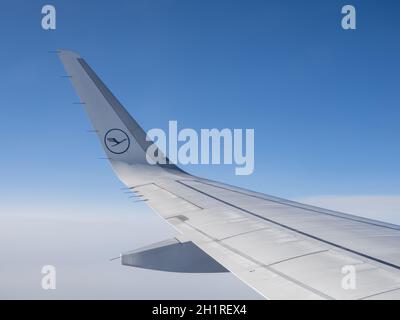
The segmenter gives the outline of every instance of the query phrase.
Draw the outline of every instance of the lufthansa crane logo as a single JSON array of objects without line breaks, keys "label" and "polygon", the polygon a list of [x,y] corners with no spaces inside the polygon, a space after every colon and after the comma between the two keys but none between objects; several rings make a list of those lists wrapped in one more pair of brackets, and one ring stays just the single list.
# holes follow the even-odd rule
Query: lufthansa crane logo
[{"label": "lufthansa crane logo", "polygon": [[125,152],[129,149],[130,144],[130,140],[129,137],[123,130],[119,129],[111,129],[105,134],[104,141],[105,145],[109,151],[115,154],[121,154]]}]

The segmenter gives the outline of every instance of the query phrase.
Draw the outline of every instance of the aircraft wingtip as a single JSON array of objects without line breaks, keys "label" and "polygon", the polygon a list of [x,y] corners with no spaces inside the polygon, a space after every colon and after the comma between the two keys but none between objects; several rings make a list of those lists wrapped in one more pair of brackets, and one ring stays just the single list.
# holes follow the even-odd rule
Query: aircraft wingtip
[{"label": "aircraft wingtip", "polygon": [[80,55],[76,52],[70,50],[64,49],[58,49],[57,51],[58,55],[74,57],[75,58],[80,58]]}]

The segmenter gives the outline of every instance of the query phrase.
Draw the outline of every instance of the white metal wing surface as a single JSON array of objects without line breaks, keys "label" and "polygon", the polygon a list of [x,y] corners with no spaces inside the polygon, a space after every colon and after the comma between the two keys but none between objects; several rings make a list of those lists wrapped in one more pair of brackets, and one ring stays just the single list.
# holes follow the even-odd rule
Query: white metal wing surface
[{"label": "white metal wing surface", "polygon": [[[400,299],[400,227],[381,222],[310,206],[195,177],[181,170],[173,164],[151,165],[146,161],[145,150],[153,143],[146,140],[146,134],[112,94],[86,62],[76,53],[60,50],[59,55],[89,117],[116,174],[126,186],[146,199],[149,206],[178,230],[177,239],[178,243],[192,243],[203,252],[268,299]],[[140,266],[150,257],[153,265],[163,245],[146,251],[133,264]],[[346,285],[346,274],[355,274],[355,287]],[[168,242],[168,254],[179,255],[180,249],[176,250],[173,243]],[[192,247],[186,246],[182,252],[193,252]],[[180,266],[180,270],[187,270],[190,266]],[[147,254],[155,251],[157,256]],[[213,266],[207,270],[217,270]],[[166,270],[172,270],[170,264]]]}]

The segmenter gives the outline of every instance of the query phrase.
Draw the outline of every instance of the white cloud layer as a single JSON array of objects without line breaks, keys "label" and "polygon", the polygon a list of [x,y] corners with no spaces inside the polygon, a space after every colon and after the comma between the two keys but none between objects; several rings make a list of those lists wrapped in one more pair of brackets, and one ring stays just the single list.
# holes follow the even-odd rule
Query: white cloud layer
[{"label": "white cloud layer", "polygon": [[[67,207],[58,212],[59,208],[27,209],[24,214],[21,209],[8,209],[0,208],[0,299],[232,299],[261,298],[256,293],[230,274],[187,274],[167,273],[121,266],[119,260],[110,261],[110,258],[118,257],[120,253],[171,237],[175,233],[159,217],[144,207],[141,212],[119,213],[106,213],[99,208],[99,213],[71,210],[69,215]],[[54,265],[56,269],[56,290],[43,290],[41,286],[42,275],[41,270],[44,265]]]},{"label": "white cloud layer", "polygon": [[[261,298],[257,294],[230,274],[180,274],[159,272],[121,266],[119,260],[111,261],[109,259],[117,256],[122,252],[130,250],[175,236],[174,231],[154,213],[144,206],[114,208],[88,205],[82,204],[81,208],[54,204],[53,207],[34,207],[21,205],[5,208],[4,203],[0,211],[0,299],[20,298],[25,299],[107,299],[210,299]],[[400,224],[400,196],[315,196],[295,200],[308,204],[396,224]],[[56,266],[57,275],[57,289],[44,291],[41,287],[41,267],[48,264]]]}]

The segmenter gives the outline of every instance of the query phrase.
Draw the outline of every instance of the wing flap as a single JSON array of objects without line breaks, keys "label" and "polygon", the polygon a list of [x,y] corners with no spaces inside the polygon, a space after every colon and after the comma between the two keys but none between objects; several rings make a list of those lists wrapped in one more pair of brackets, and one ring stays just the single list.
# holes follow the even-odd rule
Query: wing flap
[{"label": "wing flap", "polygon": [[228,272],[225,268],[209,256],[192,242],[191,241],[181,242],[175,238],[157,243],[152,245],[129,252],[121,253],[121,263],[122,265],[155,270],[162,271],[186,273],[215,273]]}]

